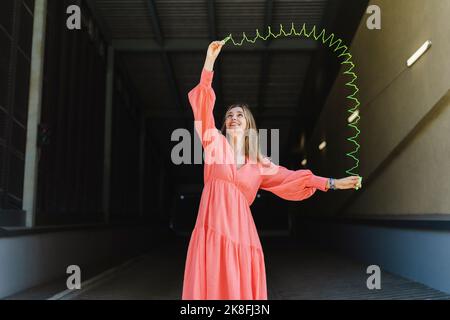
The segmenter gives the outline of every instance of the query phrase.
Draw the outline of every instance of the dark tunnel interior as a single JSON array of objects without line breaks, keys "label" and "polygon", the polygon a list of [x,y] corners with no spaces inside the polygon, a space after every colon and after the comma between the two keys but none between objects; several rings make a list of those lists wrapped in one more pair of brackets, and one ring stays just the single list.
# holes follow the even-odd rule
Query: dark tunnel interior
[{"label": "dark tunnel interior", "polygon": [[[272,38],[238,46],[228,40],[214,66],[213,88],[215,95],[213,118],[217,128],[222,125],[227,107],[235,103],[248,103],[258,128],[279,132],[277,143],[270,142],[267,151],[287,170],[310,170],[315,176],[337,179],[352,175],[364,176],[362,190],[318,190],[304,201],[289,201],[260,188],[249,208],[264,250],[268,300],[427,299],[449,299],[450,289],[450,223],[448,143],[450,65],[448,61],[450,24],[444,14],[450,12],[450,0],[437,1],[337,0],[227,0],[3,0],[0,9],[0,299],[181,300],[188,245],[199,216],[205,182],[205,164],[193,155],[201,149],[188,94],[199,82],[209,43],[232,35],[235,40],[271,29],[275,33],[292,25],[336,37],[351,53],[359,87],[352,91],[350,75],[340,51],[313,36]],[[359,116],[357,165],[350,155],[354,147],[349,139],[356,131],[348,120],[352,94],[358,94]],[[68,265],[81,268],[83,289],[71,290],[67,288]],[[381,288],[370,288],[371,265],[382,271]],[[431,40],[423,56],[410,66],[408,58],[427,40]],[[377,9],[381,8],[381,28],[373,30],[369,28]],[[25,263],[34,266],[31,271],[16,267]],[[180,156],[188,162],[176,163],[174,156]],[[180,153],[180,142],[189,143]]]}]

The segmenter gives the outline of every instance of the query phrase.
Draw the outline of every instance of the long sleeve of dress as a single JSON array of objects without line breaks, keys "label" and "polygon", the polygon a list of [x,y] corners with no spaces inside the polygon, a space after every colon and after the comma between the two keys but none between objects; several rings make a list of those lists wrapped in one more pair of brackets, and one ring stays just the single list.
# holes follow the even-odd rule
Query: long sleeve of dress
[{"label": "long sleeve of dress", "polygon": [[261,189],[271,192],[284,199],[294,201],[298,201],[306,199],[312,196],[315,192],[318,189],[325,192],[328,191],[327,184],[327,178],[314,175],[311,171],[306,169],[290,170],[282,166],[276,165],[274,163],[270,162],[271,167],[268,174],[261,174],[262,180],[260,186]]},{"label": "long sleeve of dress", "polygon": [[188,93],[188,98],[193,111],[195,123],[195,128],[203,145],[204,149],[211,140],[211,135],[217,132],[214,121],[213,110],[216,98],[215,93],[212,87],[212,82],[214,71],[209,71],[203,68],[201,75],[199,84]]}]

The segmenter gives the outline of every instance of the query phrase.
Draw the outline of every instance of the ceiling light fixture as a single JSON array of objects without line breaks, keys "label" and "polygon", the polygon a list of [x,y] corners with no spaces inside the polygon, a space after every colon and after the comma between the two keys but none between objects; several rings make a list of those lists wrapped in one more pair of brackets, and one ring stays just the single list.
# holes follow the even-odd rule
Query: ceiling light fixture
[{"label": "ceiling light fixture", "polygon": [[429,49],[431,47],[432,43],[430,40],[428,40],[407,60],[407,66],[410,67]]}]

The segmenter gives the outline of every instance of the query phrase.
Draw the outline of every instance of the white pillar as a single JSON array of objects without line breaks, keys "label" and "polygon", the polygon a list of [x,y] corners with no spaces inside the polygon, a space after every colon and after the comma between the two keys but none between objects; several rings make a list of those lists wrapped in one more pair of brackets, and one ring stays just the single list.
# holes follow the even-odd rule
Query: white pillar
[{"label": "white pillar", "polygon": [[35,213],[38,165],[38,150],[37,146],[38,126],[40,121],[41,111],[44,64],[46,19],[47,11],[47,0],[35,0],[33,29],[31,62],[30,77],[27,128],[27,135],[25,155],[25,165],[23,191],[23,209],[26,213],[26,226],[31,227],[35,226]]},{"label": "white pillar", "polygon": [[111,45],[108,47],[107,62],[106,87],[105,108],[105,120],[104,143],[104,161],[103,184],[103,202],[104,222],[108,224],[110,216],[110,197],[111,153],[111,144],[112,122],[113,97],[114,81],[114,49]]}]

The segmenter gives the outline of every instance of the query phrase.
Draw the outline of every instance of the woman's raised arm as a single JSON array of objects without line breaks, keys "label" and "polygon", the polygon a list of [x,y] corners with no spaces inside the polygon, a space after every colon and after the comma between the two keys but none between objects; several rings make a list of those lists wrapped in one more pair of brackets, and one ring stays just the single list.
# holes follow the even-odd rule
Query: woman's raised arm
[{"label": "woman's raised arm", "polygon": [[214,63],[218,56],[225,42],[223,40],[221,41],[214,41],[210,43],[208,47],[204,65],[204,69],[208,71],[213,71]]},{"label": "woman's raised arm", "polygon": [[197,86],[192,89],[188,94],[188,99],[192,108],[195,122],[195,128],[199,136],[204,147],[211,141],[212,137],[211,135],[216,133],[215,120],[214,122],[213,110],[216,98],[215,93],[212,87],[212,82],[214,73],[213,69],[214,63],[223,45],[223,41],[214,41],[209,46],[207,52],[203,69],[201,73],[200,80]]}]

